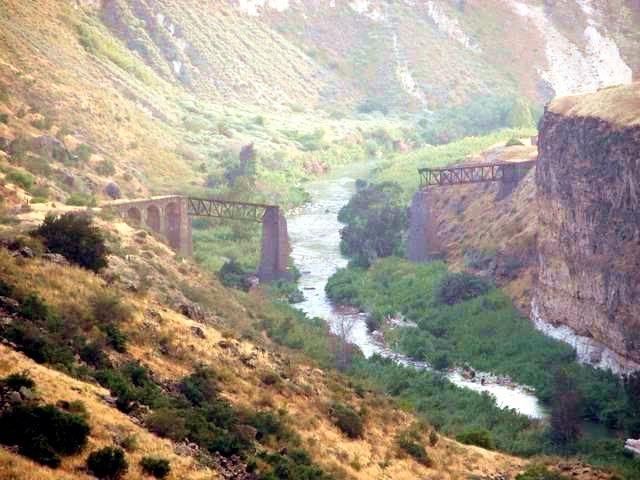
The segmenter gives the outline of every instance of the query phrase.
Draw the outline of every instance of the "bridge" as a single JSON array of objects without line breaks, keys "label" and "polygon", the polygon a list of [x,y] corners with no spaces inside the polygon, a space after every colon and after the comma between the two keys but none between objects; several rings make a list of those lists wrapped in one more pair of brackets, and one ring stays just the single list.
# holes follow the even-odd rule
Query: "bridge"
[{"label": "bridge", "polygon": [[429,168],[417,169],[420,176],[420,188],[413,197],[409,211],[409,225],[407,259],[414,262],[425,262],[442,257],[442,253],[436,250],[436,233],[433,226],[430,197],[429,193],[431,188],[487,182],[502,182],[496,198],[501,199],[510,194],[516,187],[519,182],[537,162],[533,161],[467,164],[435,169]]},{"label": "bridge", "polygon": [[179,195],[159,196],[144,199],[120,200],[104,203],[105,207],[114,211],[122,218],[136,226],[148,229],[166,239],[171,247],[186,258],[193,255],[192,244],[191,217],[207,217],[240,220],[262,223],[263,233],[262,240],[261,261],[257,273],[261,282],[290,277],[287,268],[288,263],[289,245],[286,221],[280,211],[279,207],[274,205],[232,201],[215,198],[198,198]]},{"label": "bridge", "polygon": [[507,162],[461,165],[438,169],[424,168],[418,170],[421,178],[421,188],[432,186],[443,186],[484,182],[501,181],[506,183],[517,182],[535,165],[536,161],[527,161],[523,162]]}]

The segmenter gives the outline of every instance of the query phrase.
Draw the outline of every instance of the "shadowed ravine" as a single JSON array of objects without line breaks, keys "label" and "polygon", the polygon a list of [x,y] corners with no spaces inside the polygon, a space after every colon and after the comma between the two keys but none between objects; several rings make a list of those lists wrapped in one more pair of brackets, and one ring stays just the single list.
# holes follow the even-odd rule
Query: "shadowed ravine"
[{"label": "shadowed ravine", "polygon": [[[407,357],[387,349],[368,333],[364,314],[350,313],[333,305],[327,297],[324,290],[328,278],[338,269],[347,265],[347,259],[342,256],[339,249],[340,237],[339,231],[342,226],[337,219],[338,210],[349,200],[354,190],[355,178],[354,173],[362,173],[362,165],[359,170],[350,170],[342,177],[326,177],[305,185],[313,200],[300,213],[287,219],[292,249],[292,258],[302,274],[298,284],[305,294],[305,300],[296,306],[309,315],[325,319],[333,329],[336,320],[347,315],[355,316],[350,340],[359,347],[365,356],[369,357],[375,353],[394,359],[400,363],[413,365],[417,368],[430,368],[426,363],[414,361]],[[545,415],[537,398],[521,387],[512,388],[495,384],[483,385],[462,378],[459,372],[450,372],[447,377],[455,384],[479,391],[485,391],[494,395],[499,406],[512,408],[531,417],[541,418]]]}]

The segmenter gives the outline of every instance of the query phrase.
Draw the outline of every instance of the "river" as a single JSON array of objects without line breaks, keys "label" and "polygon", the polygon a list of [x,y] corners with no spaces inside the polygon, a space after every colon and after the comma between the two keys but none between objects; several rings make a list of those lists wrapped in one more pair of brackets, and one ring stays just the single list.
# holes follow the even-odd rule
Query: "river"
[{"label": "river", "polygon": [[[359,347],[367,358],[376,353],[393,359],[400,363],[418,368],[429,368],[428,364],[412,360],[407,357],[387,349],[383,344],[372,337],[366,326],[366,314],[346,311],[335,307],[326,296],[324,288],[329,277],[338,269],[347,265],[347,260],[341,255],[339,247],[340,239],[339,231],[342,225],[337,219],[338,210],[349,200],[355,189],[355,180],[358,175],[366,176],[366,166],[361,165],[341,170],[341,176],[328,175],[305,185],[306,190],[310,193],[312,200],[301,212],[287,218],[288,230],[292,248],[292,257],[301,274],[299,285],[305,296],[304,301],[295,305],[310,316],[323,318],[335,332],[338,321],[347,314],[353,325],[350,335],[350,341]],[[511,387],[492,383],[483,385],[463,378],[459,370],[447,374],[450,381],[457,385],[478,391],[484,391],[493,395],[498,406],[513,409],[532,418],[544,418],[544,411],[535,395],[520,386]]]}]

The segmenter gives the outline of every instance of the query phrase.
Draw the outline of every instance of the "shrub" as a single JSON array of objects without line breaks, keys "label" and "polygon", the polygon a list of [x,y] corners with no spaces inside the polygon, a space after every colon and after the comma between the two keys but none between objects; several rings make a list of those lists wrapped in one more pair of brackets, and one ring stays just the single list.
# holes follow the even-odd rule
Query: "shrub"
[{"label": "shrub", "polygon": [[170,464],[168,460],[160,458],[152,457],[143,457],[140,462],[140,465],[145,473],[153,476],[156,478],[163,478],[167,477],[170,472]]},{"label": "shrub", "polygon": [[108,324],[105,329],[108,344],[117,352],[121,353],[125,353],[127,350],[126,346],[127,336],[121,331],[117,325]]},{"label": "shrub", "polygon": [[362,436],[364,429],[362,419],[351,407],[343,404],[335,403],[331,409],[331,413],[335,425],[350,438],[358,438]]},{"label": "shrub", "polygon": [[109,160],[110,159],[106,159],[98,163],[94,166],[97,174],[103,176],[110,176],[114,175],[116,171],[113,161]]},{"label": "shrub", "polygon": [[18,373],[11,374],[0,381],[0,382],[7,386],[10,390],[19,391],[21,387],[32,389],[35,387],[35,383],[33,379],[32,379],[28,370]]},{"label": "shrub", "polygon": [[8,124],[9,120],[9,116],[7,113],[4,113],[0,114],[0,123],[7,124]]},{"label": "shrub", "polygon": [[224,286],[248,291],[251,286],[247,273],[233,258],[228,260],[218,272],[219,277]]},{"label": "shrub", "polygon": [[511,137],[506,143],[505,146],[519,146],[524,145],[519,139]]},{"label": "shrub", "polygon": [[425,449],[422,445],[412,439],[410,435],[404,434],[399,437],[398,441],[398,445],[400,449],[404,451],[420,463],[428,467],[432,466],[432,461]]},{"label": "shrub", "polygon": [[516,480],[568,480],[568,477],[562,475],[554,472],[549,471],[547,467],[543,465],[530,465],[526,471],[516,476]]},{"label": "shrub", "polygon": [[85,419],[80,416],[58,410],[52,405],[38,406],[23,404],[17,404],[4,411],[0,417],[0,443],[7,445],[18,445],[20,453],[42,464],[55,468],[60,464],[60,455],[68,455],[78,453],[84,448],[89,431],[89,427]]},{"label": "shrub", "polygon": [[429,435],[429,443],[431,446],[435,446],[438,442],[439,438],[437,433],[435,430],[431,430],[430,434]]},{"label": "shrub", "polygon": [[87,459],[87,467],[95,476],[101,479],[114,480],[120,479],[127,472],[128,468],[123,449],[111,447],[106,447],[100,450],[92,452]]},{"label": "shrub", "polygon": [[76,206],[85,206],[92,207],[96,205],[96,200],[94,195],[78,192],[74,192],[67,198],[66,203],[67,205]]},{"label": "shrub", "polygon": [[96,272],[107,266],[106,257],[108,253],[102,233],[92,225],[90,217],[84,214],[68,213],[61,216],[48,215],[42,225],[32,232],[33,236],[40,237],[49,251],[61,254],[71,262]]},{"label": "shrub", "polygon": [[119,293],[106,289],[102,289],[93,296],[90,300],[90,304],[93,316],[97,323],[102,325],[113,324],[119,324],[127,321],[131,318],[132,312],[131,306],[122,302],[121,298]]},{"label": "shrub", "polygon": [[477,430],[468,430],[461,433],[456,436],[456,440],[462,443],[480,446],[480,447],[488,449],[494,449],[494,443],[490,432],[486,430],[482,429]]},{"label": "shrub", "polygon": [[25,190],[30,190],[33,185],[33,176],[29,173],[13,170],[6,175],[6,181],[14,184]]},{"label": "shrub", "polygon": [[92,148],[88,145],[84,143],[83,143],[79,145],[78,146],[75,152],[75,153],[79,162],[83,163],[87,163],[89,160],[92,153]]},{"label": "shrub", "polygon": [[458,272],[454,273],[449,273],[435,290],[435,299],[436,303],[441,304],[453,305],[460,302],[473,298],[486,293],[490,290],[490,284],[485,280],[465,272]]}]

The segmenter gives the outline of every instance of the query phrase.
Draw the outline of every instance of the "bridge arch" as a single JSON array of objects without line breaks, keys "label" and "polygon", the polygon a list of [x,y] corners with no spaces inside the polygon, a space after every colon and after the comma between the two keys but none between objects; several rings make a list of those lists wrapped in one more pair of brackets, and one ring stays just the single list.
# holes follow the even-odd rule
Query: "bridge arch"
[{"label": "bridge arch", "polygon": [[126,214],[127,220],[128,220],[133,224],[137,226],[141,226],[142,224],[142,215],[140,210],[136,207],[129,207]]},{"label": "bridge arch", "polygon": [[159,208],[154,205],[150,205],[147,209],[146,222],[147,226],[155,232],[161,233],[161,212]]}]

